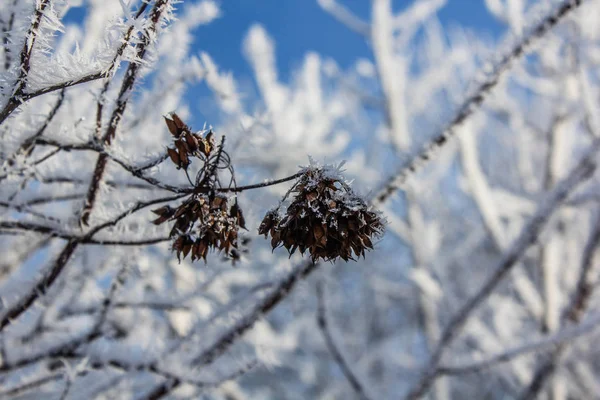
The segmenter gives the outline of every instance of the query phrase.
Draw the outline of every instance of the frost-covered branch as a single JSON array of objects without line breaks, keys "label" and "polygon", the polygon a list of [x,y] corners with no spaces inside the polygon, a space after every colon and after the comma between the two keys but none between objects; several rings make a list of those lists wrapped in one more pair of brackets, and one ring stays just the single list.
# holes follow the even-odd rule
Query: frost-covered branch
[{"label": "frost-covered branch", "polygon": [[485,283],[452,318],[444,330],[437,346],[429,360],[419,380],[406,398],[417,399],[424,395],[438,376],[437,367],[443,354],[451,342],[457,337],[472,314],[489,296],[516,264],[525,252],[538,238],[540,233],[553,213],[573,190],[584,181],[591,177],[597,166],[597,152],[600,147],[600,140],[595,142],[574,169],[556,187],[541,204],[505,253],[500,261],[493,269],[493,274]]},{"label": "frost-covered branch", "polygon": [[[131,92],[136,81],[142,62],[150,44],[155,35],[161,17],[166,10],[169,4],[169,0],[157,0],[150,13],[150,25],[146,29],[142,35],[142,39],[136,47],[136,55],[139,61],[130,63],[123,79],[114,110],[113,110],[105,133],[102,138],[103,143],[109,145],[116,135],[117,129],[125,111],[128,102],[131,96]],[[85,204],[81,214],[80,222],[84,225],[88,225],[90,215],[93,209],[108,161],[108,156],[103,153],[98,157],[86,198]],[[101,116],[101,106],[98,112]]]},{"label": "frost-covered branch", "polygon": [[525,54],[532,43],[543,37],[562,20],[580,6],[585,0],[566,0],[558,8],[548,15],[527,34],[505,55],[494,65],[492,73],[479,85],[472,95],[465,99],[455,115],[441,133],[435,136],[423,149],[407,163],[399,168],[397,172],[390,177],[375,197],[377,203],[385,202],[387,198],[403,187],[407,179],[417,171],[421,166],[432,158],[435,153],[445,146],[448,141],[456,134],[461,125],[477,111],[483,102],[498,84],[501,78],[509,69],[514,62]]},{"label": "frost-covered branch", "polygon": [[[595,331],[600,325],[600,317],[596,316],[574,327],[566,328],[551,335],[532,342],[509,349],[499,354],[493,355],[484,359],[465,363],[455,363],[455,365],[442,365],[437,368],[437,373],[441,375],[457,375],[471,373],[479,373],[484,369],[493,367],[497,365],[534,352],[540,352],[552,347],[572,342],[577,339],[583,336],[589,335]],[[543,366],[540,370],[546,370]]]},{"label": "frost-covered branch", "polygon": [[39,33],[39,29],[42,18],[46,9],[50,4],[50,0],[40,0],[38,4],[36,0],[36,6],[31,25],[25,37],[24,43],[20,55],[19,75],[15,83],[14,89],[10,97],[4,107],[0,112],[0,124],[21,104],[23,95],[25,91],[28,76],[31,66],[30,62],[32,53]]},{"label": "frost-covered branch", "polygon": [[336,343],[329,329],[327,317],[326,313],[325,302],[323,285],[320,281],[317,285],[317,297],[318,301],[317,314],[317,320],[319,328],[325,340],[328,349],[334,359],[342,371],[342,372],[359,398],[366,400],[370,399],[364,387],[364,385],[353,372],[348,362]]},{"label": "frost-covered branch", "polygon": [[[110,220],[100,224],[90,229],[85,235],[76,237],[69,237],[68,242],[54,262],[51,267],[46,270],[43,275],[34,286],[15,303],[7,307],[0,315],[0,332],[16,318],[29,309],[38,298],[46,294],[63,270],[66,264],[80,244],[90,240],[99,232],[107,228],[115,225],[120,221],[130,215],[144,208],[160,203],[176,200],[184,196],[182,195],[177,195],[166,198],[162,198],[144,202],[139,202],[124,212]],[[41,233],[63,236],[68,237],[58,232],[52,227],[23,223],[24,222],[1,222],[7,227],[12,226]]]},{"label": "frost-covered branch", "polygon": [[[118,65],[120,59],[129,43],[134,30],[133,24],[129,27],[121,44],[118,48],[112,62],[108,68],[92,73],[76,79],[57,84],[52,85],[32,91],[27,91],[27,84],[26,79],[30,69],[31,52],[37,38],[38,30],[45,8],[50,4],[50,0],[42,0],[37,9],[30,30],[27,35],[23,49],[21,52],[21,61],[20,76],[17,82],[17,86],[13,94],[4,108],[0,113],[0,124],[2,124],[19,105],[36,97],[59,90],[63,91],[68,88],[80,84],[104,78],[110,77],[115,71]],[[149,3],[143,1],[135,16],[135,20],[139,19],[143,14],[147,8]],[[5,62],[9,63],[9,57]]]}]

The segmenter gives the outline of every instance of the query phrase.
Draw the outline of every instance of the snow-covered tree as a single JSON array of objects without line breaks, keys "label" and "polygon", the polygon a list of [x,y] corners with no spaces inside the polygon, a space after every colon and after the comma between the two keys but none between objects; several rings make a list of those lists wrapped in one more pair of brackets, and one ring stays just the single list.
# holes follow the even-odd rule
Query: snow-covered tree
[{"label": "snow-covered tree", "polygon": [[[507,28],[506,38],[496,42],[466,28],[444,29],[437,16],[445,0],[417,0],[399,10],[391,0],[372,0],[369,21],[340,0],[317,0],[322,10],[367,42],[373,54],[344,69],[326,54],[309,53],[287,83],[278,78],[276,41],[258,21],[245,36],[242,49],[252,70],[257,91],[252,93],[207,53],[192,54],[195,35],[208,37],[206,24],[226,16],[214,0],[87,0],[0,0],[0,249],[0,398],[300,398],[554,398],[592,398],[600,391],[593,334],[600,322],[596,312],[600,218],[597,168],[599,140],[600,3],[595,0],[486,0],[487,9]],[[213,118],[200,128],[187,96],[202,86],[212,94]],[[87,7],[83,23],[64,23],[70,7]]]}]

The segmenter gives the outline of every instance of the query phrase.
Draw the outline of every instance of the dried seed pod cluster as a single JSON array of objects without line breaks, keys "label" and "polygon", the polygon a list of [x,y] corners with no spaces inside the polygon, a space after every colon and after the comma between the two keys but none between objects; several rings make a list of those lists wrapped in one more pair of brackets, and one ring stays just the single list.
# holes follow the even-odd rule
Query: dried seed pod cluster
[{"label": "dried seed pod cluster", "polygon": [[205,138],[197,133],[193,133],[189,127],[173,112],[169,118],[165,117],[166,124],[170,132],[174,138],[174,148],[167,148],[168,155],[173,163],[179,168],[187,169],[191,162],[191,157],[200,156],[208,157],[214,148],[213,132],[209,131]]},{"label": "dried seed pod cluster", "polygon": [[[205,137],[201,132],[195,133],[173,112],[165,120],[168,128],[174,139],[174,148],[167,148],[168,156],[178,169],[183,169],[190,186],[177,191],[189,194],[185,201],[176,208],[165,206],[152,211],[159,216],[153,222],[157,225],[174,220],[170,235],[173,240],[172,249],[180,260],[191,254],[191,260],[202,259],[206,262],[209,250],[216,250],[235,263],[248,251],[244,246],[245,238],[239,238],[242,246],[238,247],[239,228],[246,229],[243,215],[235,196],[228,197],[223,193],[236,193],[297,179],[282,201],[290,194],[294,195],[285,213],[280,215],[279,207],[266,214],[259,228],[259,233],[270,237],[273,249],[283,245],[291,256],[297,249],[303,254],[308,251],[313,261],[322,260],[333,261],[340,258],[346,261],[365,255],[365,250],[373,248],[373,239],[384,234],[384,222],[379,212],[370,209],[365,200],[355,194],[340,174],[340,167],[314,165],[312,161],[310,166],[289,177],[270,182],[238,187],[230,157],[224,149],[225,138],[221,137],[219,145],[215,146],[212,130]],[[193,180],[189,169],[192,159],[200,161]],[[230,186],[225,187],[221,184],[228,181]]]},{"label": "dried seed pod cluster", "polygon": [[[245,228],[245,221],[236,197],[229,197],[219,193],[221,186],[217,174],[226,168],[231,176],[231,182],[235,181],[233,168],[229,162],[229,157],[223,148],[224,141],[222,137],[220,145],[215,149],[212,130],[204,137],[198,133],[192,133],[191,129],[173,112],[165,120],[168,128],[174,139],[174,148],[167,148],[168,156],[178,169],[183,169],[190,184],[189,195],[177,208],[165,206],[152,211],[159,216],[153,222],[156,226],[168,221],[175,221],[169,235],[173,240],[172,249],[180,260],[191,254],[191,260],[202,259],[206,262],[208,251],[212,249],[220,252],[233,261],[240,260],[240,252],[238,248],[238,228]],[[195,181],[191,181],[188,170],[193,158],[200,162]]]},{"label": "dried seed pod cluster", "polygon": [[199,259],[206,259],[209,249],[214,249],[236,259],[238,244],[238,231],[240,227],[245,229],[245,221],[241,210],[235,201],[231,202],[227,197],[216,194],[211,195],[199,194],[191,197],[175,209],[165,206],[152,211],[159,217],[152,222],[158,225],[168,221],[175,221],[170,234],[170,238],[175,238],[172,248],[176,253],[179,260],[190,254],[192,261]]},{"label": "dried seed pod cluster", "polygon": [[355,194],[339,175],[339,171],[330,167],[322,168],[309,167],[299,179],[291,191],[295,196],[284,215],[280,215],[278,209],[269,211],[265,216],[259,228],[259,233],[271,237],[271,244],[274,249],[280,246],[286,247],[291,256],[297,249],[303,254],[307,249],[314,262],[320,259],[331,261],[340,258],[346,261],[365,254],[365,249],[373,249],[372,238],[381,236],[384,231],[384,222],[378,212],[369,209],[364,200]]}]

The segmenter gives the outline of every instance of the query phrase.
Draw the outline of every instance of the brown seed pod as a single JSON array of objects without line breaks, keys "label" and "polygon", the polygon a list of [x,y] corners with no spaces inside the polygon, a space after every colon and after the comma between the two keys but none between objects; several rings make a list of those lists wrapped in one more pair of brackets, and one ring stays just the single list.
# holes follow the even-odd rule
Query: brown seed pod
[{"label": "brown seed pod", "polygon": [[339,257],[346,261],[365,255],[365,249],[373,249],[372,239],[384,234],[384,222],[379,213],[369,209],[364,200],[355,194],[342,178],[330,171],[316,168],[310,168],[300,177],[292,192],[296,194],[284,215],[279,215],[277,210],[271,210],[265,216],[259,228],[259,234],[272,235],[271,245],[274,249],[280,246],[286,247],[291,256],[297,249],[303,254],[307,249],[314,262],[320,259],[333,261]]},{"label": "brown seed pod", "polygon": [[175,209],[166,206],[152,211],[160,217],[154,223],[159,224],[168,220],[175,221],[170,236],[174,238],[172,249],[177,255],[179,260],[184,259],[191,253],[191,260],[202,259],[207,260],[208,251],[212,249],[230,255],[239,247],[237,242],[239,228],[243,226],[244,222],[241,210],[237,201],[230,202],[224,195],[214,194],[194,194]]}]

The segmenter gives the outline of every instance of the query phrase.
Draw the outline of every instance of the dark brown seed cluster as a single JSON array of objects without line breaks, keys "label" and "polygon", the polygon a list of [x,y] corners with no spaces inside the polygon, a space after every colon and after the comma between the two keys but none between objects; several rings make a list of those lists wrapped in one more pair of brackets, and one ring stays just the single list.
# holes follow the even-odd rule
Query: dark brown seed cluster
[{"label": "dark brown seed cluster", "polygon": [[[173,112],[165,120],[168,128],[174,139],[174,148],[167,148],[168,156],[178,169],[183,169],[191,185],[189,197],[176,208],[165,206],[152,211],[159,216],[152,223],[159,225],[167,221],[174,221],[169,237],[173,239],[172,249],[180,260],[191,254],[191,260],[202,259],[206,262],[209,249],[216,250],[234,262],[240,259],[240,250],[238,250],[238,232],[240,227],[246,229],[243,215],[236,198],[230,198],[217,192],[221,185],[217,174],[225,168],[231,173],[231,181],[235,181],[233,168],[229,163],[229,157],[223,149],[224,140],[216,150],[212,130],[205,137],[194,132]],[[187,169],[194,158],[201,163],[194,183],[191,179]]]},{"label": "dark brown seed cluster", "polygon": [[173,112],[169,118],[165,117],[166,124],[170,132],[174,138],[174,148],[167,148],[168,154],[172,162],[179,168],[187,169],[191,162],[190,158],[194,156],[203,156],[208,157],[214,148],[213,132],[211,131],[204,137],[196,133],[192,133],[191,129]]},{"label": "dark brown seed cluster", "polygon": [[369,209],[364,200],[354,194],[350,187],[333,174],[325,173],[323,169],[309,168],[291,191],[296,194],[284,215],[280,215],[278,210],[271,210],[265,216],[259,228],[259,234],[272,237],[271,244],[274,249],[280,246],[286,247],[291,256],[297,249],[303,254],[307,249],[314,262],[320,259],[332,262],[339,257],[346,261],[365,254],[365,249],[373,249],[372,238],[381,236],[384,231],[384,223],[378,213]]},{"label": "dark brown seed cluster", "polygon": [[245,228],[245,221],[241,210],[235,201],[231,206],[226,196],[199,194],[191,197],[175,209],[165,206],[152,211],[159,216],[153,223],[159,225],[166,221],[175,221],[170,234],[170,238],[175,238],[172,248],[176,253],[179,260],[191,253],[191,260],[206,259],[209,249],[214,249],[234,258],[238,253],[238,233],[239,227]]}]

